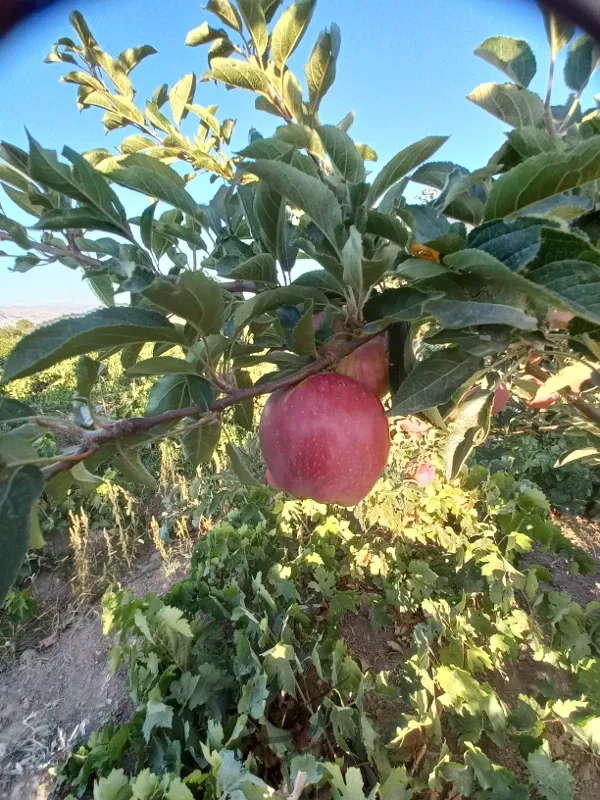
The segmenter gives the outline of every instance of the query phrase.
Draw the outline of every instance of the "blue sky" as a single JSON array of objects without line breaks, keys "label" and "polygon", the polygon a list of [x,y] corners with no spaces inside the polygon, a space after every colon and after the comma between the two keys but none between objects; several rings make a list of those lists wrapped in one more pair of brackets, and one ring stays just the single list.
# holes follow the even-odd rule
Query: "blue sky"
[{"label": "blue sky", "polygon": [[[475,47],[489,36],[502,34],[528,39],[538,57],[539,71],[530,88],[545,92],[548,51],[542,19],[535,3],[522,0],[319,0],[309,33],[291,62],[298,76],[318,31],[334,20],[341,26],[342,42],[336,83],[322,105],[322,121],[335,124],[352,108],[357,118],[350,132],[355,140],[369,143],[379,154],[378,168],[398,150],[428,134],[449,134],[450,139],[435,158],[452,160],[472,169],[482,166],[502,142],[505,126],[464,98],[478,83],[502,79],[502,74],[472,54]],[[196,0],[166,3],[162,0],[95,0],[83,3],[58,3],[14,31],[0,46],[0,95],[3,109],[0,118],[0,138],[24,146],[26,126],[42,145],[59,150],[66,144],[80,151],[100,146],[115,147],[126,134],[119,130],[105,136],[97,110],[77,111],[74,86],[57,82],[66,66],[42,62],[52,43],[62,36],[72,35],[67,16],[74,7],[82,11],[101,46],[115,56],[124,48],[151,43],[159,53],[147,59],[132,73],[139,100],[145,100],[161,82],[175,83],[184,73],[205,71],[205,49],[184,47],[185,33],[211,17]],[[81,302],[94,299],[79,274],[61,266],[40,267],[22,275],[8,271],[9,258],[0,259],[0,305]],[[277,123],[272,116],[255,111],[251,94],[239,91],[227,92],[210,84],[198,84],[196,103],[220,103],[219,118],[234,117],[239,121],[232,149],[244,147],[250,125],[269,135]],[[205,181],[196,181],[189,187],[199,201],[205,201],[213,190]],[[566,96],[560,89],[556,94],[557,102]]]}]

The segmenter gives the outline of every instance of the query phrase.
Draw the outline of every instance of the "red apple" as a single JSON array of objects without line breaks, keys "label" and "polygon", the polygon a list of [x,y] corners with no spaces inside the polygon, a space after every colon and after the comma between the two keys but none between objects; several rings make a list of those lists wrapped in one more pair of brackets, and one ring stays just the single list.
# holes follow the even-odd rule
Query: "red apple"
[{"label": "red apple", "polygon": [[506,406],[510,397],[510,392],[505,383],[500,383],[495,390],[492,408],[492,414],[496,414],[502,411]]},{"label": "red apple", "polygon": [[[543,410],[553,405],[560,396],[556,391],[551,393],[537,397],[537,393],[527,404],[529,408]],[[529,381],[539,386],[543,386],[543,382],[539,379],[533,376],[528,376]]]},{"label": "red apple", "polygon": [[387,337],[384,335],[373,338],[341,360],[337,368],[337,372],[348,377],[353,378],[363,384],[380,398],[386,395],[389,390],[389,380],[388,373],[389,363]]},{"label": "red apple", "polygon": [[427,462],[421,462],[415,466],[409,474],[412,479],[420,488],[424,488],[433,482],[435,478],[436,471],[434,466]]},{"label": "red apple", "polygon": [[569,322],[576,316],[570,312],[553,309],[547,313],[546,322],[549,329],[556,330],[568,328]]},{"label": "red apple", "polygon": [[310,498],[318,502],[352,506],[361,501],[371,490],[385,468],[389,451],[389,429],[382,405],[375,395],[359,382],[345,376],[331,373],[322,373],[311,377],[291,388],[279,390],[271,395],[264,408],[259,429],[259,436],[262,454],[267,467],[267,481],[274,487],[300,498]]},{"label": "red apple", "polygon": [[427,433],[431,429],[431,425],[416,417],[408,417],[401,420],[398,424],[398,428],[403,432],[409,435],[416,436]]}]

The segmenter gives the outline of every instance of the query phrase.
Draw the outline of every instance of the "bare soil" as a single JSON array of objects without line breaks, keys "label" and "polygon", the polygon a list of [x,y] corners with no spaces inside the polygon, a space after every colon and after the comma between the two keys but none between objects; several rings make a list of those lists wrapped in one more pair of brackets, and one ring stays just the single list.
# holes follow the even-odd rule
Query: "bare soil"
[{"label": "bare soil", "polygon": [[[112,643],[101,633],[100,606],[96,603],[64,630],[57,626],[53,633],[20,653],[18,660],[0,673],[0,797],[4,800],[44,800],[48,791],[47,766],[60,760],[61,755],[85,736],[110,720],[126,718],[133,709],[127,694],[123,675],[110,676],[107,670],[107,658]],[[141,561],[123,585],[140,596],[149,592],[162,593],[185,574],[187,564],[181,561],[167,573],[159,554],[155,552]]]}]

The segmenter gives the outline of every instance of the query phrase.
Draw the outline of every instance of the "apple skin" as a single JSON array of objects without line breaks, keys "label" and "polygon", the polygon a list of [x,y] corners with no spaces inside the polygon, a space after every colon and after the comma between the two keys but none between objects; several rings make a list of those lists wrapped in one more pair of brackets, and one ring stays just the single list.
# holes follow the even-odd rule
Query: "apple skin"
[{"label": "apple skin", "polygon": [[492,414],[496,414],[505,409],[510,397],[510,392],[505,383],[500,383],[495,390],[492,408]]},{"label": "apple skin", "polygon": [[410,474],[411,479],[415,482],[418,487],[425,488],[435,480],[436,472],[435,467],[428,462],[421,462],[416,465]]},{"label": "apple skin", "polygon": [[374,338],[355,350],[339,362],[337,369],[338,373],[354,379],[365,385],[371,391],[380,398],[384,397],[389,391],[389,362],[387,337],[383,335]]},{"label": "apple skin", "polygon": [[259,428],[259,437],[263,458],[267,467],[267,480],[271,486],[299,498],[310,498],[318,502],[354,506],[367,496],[384,470],[389,452],[389,425],[382,406],[377,397],[364,386],[351,378],[333,373],[322,373],[311,377],[293,387],[279,390],[270,396],[264,408]]}]

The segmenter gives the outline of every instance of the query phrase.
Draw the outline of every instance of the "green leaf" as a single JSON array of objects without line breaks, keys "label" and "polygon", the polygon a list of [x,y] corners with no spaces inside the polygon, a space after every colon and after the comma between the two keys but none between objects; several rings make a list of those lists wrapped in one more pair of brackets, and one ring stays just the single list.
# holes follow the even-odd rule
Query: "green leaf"
[{"label": "green leaf", "polygon": [[176,284],[164,278],[158,278],[151,284],[143,290],[143,294],[156,305],[186,320],[197,330],[205,335],[219,332],[223,323],[224,309],[224,302],[222,292],[217,282],[200,272],[185,271],[181,274]]},{"label": "green leaf", "polygon": [[276,677],[281,690],[296,698],[296,685],[293,670],[290,663],[295,661],[296,656],[293,648],[291,645],[280,642],[264,654],[264,665],[269,676]]},{"label": "green leaf", "polygon": [[443,190],[449,177],[457,168],[462,169],[452,162],[429,162],[419,167],[411,176],[412,181],[441,190]]},{"label": "green leaf", "polygon": [[337,126],[327,125],[316,128],[328,156],[333,164],[345,180],[351,183],[359,183],[365,179],[365,171],[363,159],[349,136]]},{"label": "green leaf", "polygon": [[600,177],[600,137],[594,137],[565,152],[548,152],[528,159],[497,179],[493,185],[485,205],[484,214],[485,221],[506,216],[544,199],[583,185]]},{"label": "green leaf", "polygon": [[363,159],[365,161],[376,162],[378,159],[377,153],[370,145],[362,143],[355,143],[355,147]]},{"label": "green leaf", "polygon": [[549,45],[550,45],[552,57],[555,58],[558,52],[567,45],[572,38],[575,28],[574,24],[570,20],[559,15],[553,10],[542,4],[541,6]]},{"label": "green leaf", "polygon": [[452,395],[483,366],[482,358],[467,354],[456,348],[450,348],[439,352],[422,361],[417,362],[413,369],[408,375],[393,398],[391,410],[387,413],[392,416],[402,416],[416,413],[445,403],[451,399]]},{"label": "green leaf", "polygon": [[9,354],[4,364],[3,383],[33,374],[69,358],[104,348],[120,347],[131,343],[152,341],[178,344],[182,341],[179,332],[165,317],[153,311],[127,307],[113,307],[94,311],[78,317],[67,317],[45,326],[41,326],[22,338]]},{"label": "green leaf", "polygon": [[371,209],[367,214],[366,232],[378,236],[385,238],[401,247],[405,247],[408,242],[409,234],[409,230],[397,217]]},{"label": "green leaf", "polygon": [[276,264],[272,255],[267,253],[257,255],[240,263],[227,274],[233,278],[277,285],[278,281]]},{"label": "green leaf", "polygon": [[239,447],[229,441],[226,445],[226,449],[230,462],[231,468],[242,485],[250,487],[257,487],[261,486],[260,482],[254,478],[246,464],[247,457]]},{"label": "green leaf", "polygon": [[505,36],[497,36],[486,39],[473,53],[502,71],[511,79],[526,89],[536,72],[536,60],[530,46],[526,41]]},{"label": "green leaf", "polygon": [[366,322],[365,333],[375,333],[395,322],[406,322],[418,320],[423,316],[423,307],[425,302],[438,295],[432,295],[410,287],[404,287],[395,289],[387,289],[380,293],[372,295],[365,305],[363,311]]},{"label": "green leaf", "polygon": [[127,480],[135,484],[142,485],[153,491],[157,489],[157,483],[155,478],[143,464],[141,460],[139,450],[129,447],[117,440],[115,444],[118,455],[115,459],[115,466]]},{"label": "green leaf", "polygon": [[224,83],[229,86],[244,89],[268,96],[270,89],[270,85],[268,77],[262,70],[255,66],[232,58],[214,57],[210,63],[211,70],[203,75],[202,80],[208,80],[213,79]]},{"label": "green leaf", "polygon": [[35,416],[36,412],[31,406],[19,400],[4,396],[0,396],[0,423],[8,422],[32,416]]},{"label": "green leaf", "polygon": [[292,331],[292,342],[294,351],[302,355],[307,355],[316,357],[315,333],[313,319],[313,306],[311,302],[307,309],[302,315]]},{"label": "green leaf", "polygon": [[3,602],[20,569],[27,550],[30,536],[31,516],[35,502],[41,494],[43,486],[43,477],[41,472],[36,466],[28,465],[14,470],[5,478],[0,480],[0,545],[2,549],[2,561],[0,569],[0,604]]},{"label": "green leaf", "polygon": [[548,742],[544,741],[541,747],[534,752],[529,754],[527,761],[530,774],[538,793],[547,800],[572,800],[575,796],[573,791],[574,777],[568,765],[561,761],[553,761],[550,752]]},{"label": "green leaf", "polygon": [[14,242],[24,249],[28,249],[30,245],[29,237],[24,227],[18,223],[0,214],[0,230],[4,231],[10,235]]},{"label": "green leaf", "polygon": [[288,220],[287,208],[285,202],[281,202],[279,212],[276,235],[276,250],[277,256],[281,269],[289,274],[295,265],[298,254],[298,246],[293,242],[296,231],[296,227]]},{"label": "green leaf", "polygon": [[149,742],[152,731],[156,728],[171,728],[173,723],[173,708],[167,705],[161,700],[158,688],[154,688],[150,693],[145,709],[145,717],[142,730],[146,742]]},{"label": "green leaf", "polygon": [[160,376],[170,374],[188,374],[193,375],[198,373],[195,367],[189,362],[183,359],[170,356],[163,356],[161,357],[154,357],[137,362],[127,368],[126,373],[129,376]]},{"label": "green leaf", "polygon": [[260,159],[279,159],[291,154],[294,148],[292,144],[275,137],[256,139],[238,153],[245,158]]},{"label": "green leaf", "polygon": [[119,55],[118,61],[128,75],[144,58],[157,53],[154,47],[147,45],[143,45],[139,47],[128,48]]},{"label": "green leaf", "polygon": [[188,32],[185,41],[185,45],[193,47],[207,43],[209,43],[222,38],[227,38],[227,33],[222,29],[213,29],[206,21],[198,27]]},{"label": "green leaf", "polygon": [[334,248],[338,250],[338,237],[343,233],[343,224],[340,206],[333,192],[319,179],[306,174],[291,166],[284,163],[264,160],[259,160],[254,163],[246,166],[246,170],[256,175],[267,183],[271,189],[284,196],[295,206],[305,212],[326,237]]},{"label": "green leaf", "polygon": [[79,207],[70,209],[55,209],[44,213],[34,227],[40,230],[54,230],[59,231],[73,229],[83,229],[103,231],[122,235],[122,226],[116,225],[104,216],[86,207]]},{"label": "green leaf", "polygon": [[187,115],[188,111],[187,106],[193,102],[196,86],[196,77],[194,73],[190,73],[183,76],[172,88],[169,93],[169,100],[174,121],[178,126]]},{"label": "green leaf", "polygon": [[492,82],[479,85],[466,97],[471,101],[510,126],[516,128],[540,125],[543,121],[545,112],[543,102],[539,96],[514,84],[499,84]]},{"label": "green leaf", "polygon": [[76,370],[76,392],[79,397],[89,398],[91,391],[99,376],[104,369],[104,365],[100,362],[93,359],[86,355],[81,355],[78,360]]},{"label": "green leaf", "polygon": [[111,189],[103,175],[72,149],[67,147],[63,148],[63,154],[73,165],[72,169],[59,162],[55,152],[42,148],[35,139],[28,134],[30,147],[29,162],[29,173],[33,179],[92,208],[112,223],[122,235],[131,240],[132,236],[126,220],[126,213],[116,193]]},{"label": "green leaf", "polygon": [[476,391],[461,404],[451,425],[450,430],[444,449],[445,473],[447,480],[452,480],[457,476],[475,447],[480,445],[488,435],[489,431],[494,396],[492,392],[482,391]]},{"label": "green leaf", "polygon": [[576,92],[580,93],[587,85],[597,65],[599,52],[598,47],[594,40],[584,33],[576,39],[572,44],[567,55],[564,71],[564,76],[565,82],[569,88]]},{"label": "green leaf", "polygon": [[188,787],[184,784],[182,782],[180,778],[173,778],[168,790],[165,795],[165,800],[194,800],[194,796]]},{"label": "green leaf", "polygon": [[203,463],[209,463],[218,444],[220,437],[221,430],[219,422],[212,424],[205,424],[181,434],[181,442],[184,455],[187,460],[195,467]]},{"label": "green leaf", "polygon": [[151,388],[144,416],[152,416],[161,414],[167,411],[195,406],[206,410],[213,401],[214,395],[211,385],[207,380],[199,376],[180,374],[163,376]]},{"label": "green leaf", "polygon": [[265,313],[278,308],[283,305],[299,304],[311,299],[322,306],[327,305],[327,297],[320,289],[311,287],[294,284],[286,287],[281,287],[265,291],[245,301],[238,306],[235,312],[234,319],[237,328],[241,329],[253,319]]},{"label": "green leaf", "polygon": [[270,693],[267,687],[267,675],[263,672],[251,676],[249,681],[244,683],[242,692],[237,707],[238,714],[249,714],[253,719],[260,720],[264,715],[266,703]]},{"label": "green leaf", "polygon": [[273,30],[271,48],[273,60],[278,69],[283,70],[286,63],[302,39],[311,19],[315,5],[316,0],[297,0],[284,11]]},{"label": "green leaf", "polygon": [[255,0],[237,0],[237,4],[242,17],[250,34],[251,39],[259,56],[263,56],[268,44],[268,35],[265,15],[262,6]]},{"label": "green leaf", "polygon": [[381,170],[375,179],[369,190],[366,201],[368,207],[374,206],[380,197],[412,170],[436,152],[448,138],[447,136],[429,136],[409,146],[395,155]]},{"label": "green leaf", "polygon": [[321,31],[305,67],[305,74],[309,91],[310,103],[310,112],[314,115],[318,112],[321,101],[335,80],[336,70],[336,65],[341,43],[341,37],[339,27],[333,22],[329,29]]},{"label": "green leaf", "polygon": [[107,777],[100,777],[97,783],[94,787],[94,800],[129,800],[131,797],[131,791],[129,779],[124,773],[122,769],[117,770],[113,769]]},{"label": "green leaf", "polygon": [[184,181],[175,170],[151,156],[141,153],[137,153],[127,157],[112,165],[107,172],[111,180],[123,186],[145,194],[153,198],[157,198],[178,209],[193,216],[199,213],[198,206],[192,197],[186,190]]},{"label": "green leaf", "polygon": [[[253,420],[254,410],[254,402],[253,398],[248,398],[234,406],[234,422],[250,432],[254,430]],[[248,372],[244,370],[238,370],[235,372],[236,384],[239,390],[251,387],[253,384],[252,378]]]},{"label": "green leaf", "polygon": [[360,296],[363,289],[363,253],[362,236],[355,226],[351,226],[348,240],[342,250],[343,280],[345,284],[353,288]]},{"label": "green leaf", "polygon": [[392,769],[386,779],[382,784],[379,790],[380,800],[409,800],[414,796],[415,790],[409,786],[411,781],[405,766],[400,766]]},{"label": "green leaf", "polygon": [[481,303],[470,301],[461,301],[449,299],[437,299],[428,301],[424,307],[425,311],[430,312],[444,328],[451,329],[463,328],[481,325],[506,325],[521,330],[532,331],[537,329],[538,324],[536,319],[517,308],[508,305],[489,303]]}]

